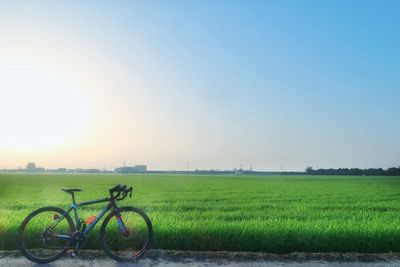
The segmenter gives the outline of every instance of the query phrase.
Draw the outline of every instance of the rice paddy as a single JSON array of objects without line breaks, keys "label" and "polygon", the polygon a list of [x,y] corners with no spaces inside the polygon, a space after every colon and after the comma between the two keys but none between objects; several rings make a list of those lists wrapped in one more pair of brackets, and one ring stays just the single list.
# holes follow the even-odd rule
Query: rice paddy
[{"label": "rice paddy", "polygon": [[[162,249],[218,251],[249,251],[283,253],[298,251],[305,252],[379,252],[400,251],[400,177],[290,176],[233,176],[211,175],[131,175],[47,174],[0,174],[0,250],[15,249],[15,241],[19,224],[32,210],[45,206],[56,206],[67,210],[71,203],[71,196],[63,192],[59,188],[77,187],[83,189],[76,194],[77,202],[107,197],[109,188],[119,183],[134,186],[134,196],[120,202],[119,206],[135,206],[145,211],[152,221],[154,230],[152,247]],[[84,219],[93,214],[97,215],[105,204],[81,207],[78,214]],[[97,243],[97,236],[102,220],[90,235],[85,248],[91,249],[100,248]]]}]

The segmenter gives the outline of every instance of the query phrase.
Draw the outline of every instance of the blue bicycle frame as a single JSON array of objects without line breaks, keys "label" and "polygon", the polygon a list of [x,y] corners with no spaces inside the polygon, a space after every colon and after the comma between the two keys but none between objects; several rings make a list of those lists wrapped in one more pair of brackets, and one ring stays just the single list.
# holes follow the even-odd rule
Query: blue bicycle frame
[{"label": "blue bicycle frame", "polygon": [[[104,215],[111,209],[116,213],[116,218],[121,232],[125,233],[126,229],[122,220],[118,213],[118,209],[117,208],[115,199],[111,198],[107,198],[77,203],[76,204],[74,194],[72,194],[73,203],[65,213],[60,217],[55,220],[49,227],[49,229],[53,229],[63,218],[73,210],[75,219],[75,229],[79,229],[79,218],[77,208],[81,206],[100,203],[105,202],[109,202],[105,208],[101,211],[93,222],[87,226],[83,233],[82,233],[84,238]],[[52,237],[63,239],[72,239],[72,236],[57,234],[53,234]]]}]

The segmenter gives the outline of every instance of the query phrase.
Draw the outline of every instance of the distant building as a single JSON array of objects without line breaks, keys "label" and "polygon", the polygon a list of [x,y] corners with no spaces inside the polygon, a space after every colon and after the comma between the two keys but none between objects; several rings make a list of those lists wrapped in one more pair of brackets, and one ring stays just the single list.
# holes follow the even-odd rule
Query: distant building
[{"label": "distant building", "polygon": [[134,168],[135,168],[137,172],[146,172],[147,170],[147,166],[145,165],[135,165]]},{"label": "distant building", "polygon": [[26,167],[27,170],[31,170],[36,168],[36,164],[33,162],[29,162]]},{"label": "distant building", "polygon": [[244,174],[244,170],[241,168],[239,169],[234,169],[235,176],[236,175],[243,175]]},{"label": "distant building", "polygon": [[127,166],[123,167],[119,167],[113,170],[116,172],[119,173],[142,173],[147,172],[147,166],[145,165],[136,165],[132,167]]},{"label": "distant building", "polygon": [[41,172],[45,171],[45,169],[41,167],[36,167],[36,164],[33,162],[29,162],[27,165],[25,170],[29,172]]}]

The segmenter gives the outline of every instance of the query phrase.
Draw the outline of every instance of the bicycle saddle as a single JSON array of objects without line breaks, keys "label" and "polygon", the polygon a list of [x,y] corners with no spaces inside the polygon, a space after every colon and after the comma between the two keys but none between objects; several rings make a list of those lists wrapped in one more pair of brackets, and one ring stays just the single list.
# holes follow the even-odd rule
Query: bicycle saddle
[{"label": "bicycle saddle", "polygon": [[70,189],[60,189],[67,193],[73,194],[74,192],[78,192],[83,191],[81,189],[74,188]]}]

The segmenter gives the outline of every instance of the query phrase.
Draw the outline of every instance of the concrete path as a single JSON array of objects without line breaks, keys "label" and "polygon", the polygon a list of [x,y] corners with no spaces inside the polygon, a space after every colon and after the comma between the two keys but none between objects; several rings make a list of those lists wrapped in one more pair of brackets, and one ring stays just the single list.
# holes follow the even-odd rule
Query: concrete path
[{"label": "concrete path", "polygon": [[400,253],[376,254],[368,254],[348,253],[344,254],[336,253],[294,253],[281,255],[261,253],[231,252],[199,252],[181,251],[151,250],[139,260],[131,263],[120,263],[106,257],[102,252],[96,251],[82,251],[78,257],[73,257],[69,254],[62,258],[50,264],[44,265],[36,264],[29,261],[23,257],[16,251],[6,251],[0,252],[0,266],[16,266],[20,267],[45,266],[81,266],[96,267],[117,266],[121,267],[126,266],[160,266],[170,267],[174,266],[181,267],[185,266],[192,267],[214,266],[229,267],[233,266],[244,267],[271,266],[294,267],[318,267],[322,266],[339,267],[356,267],[360,266],[371,267],[389,267],[400,266]]}]

